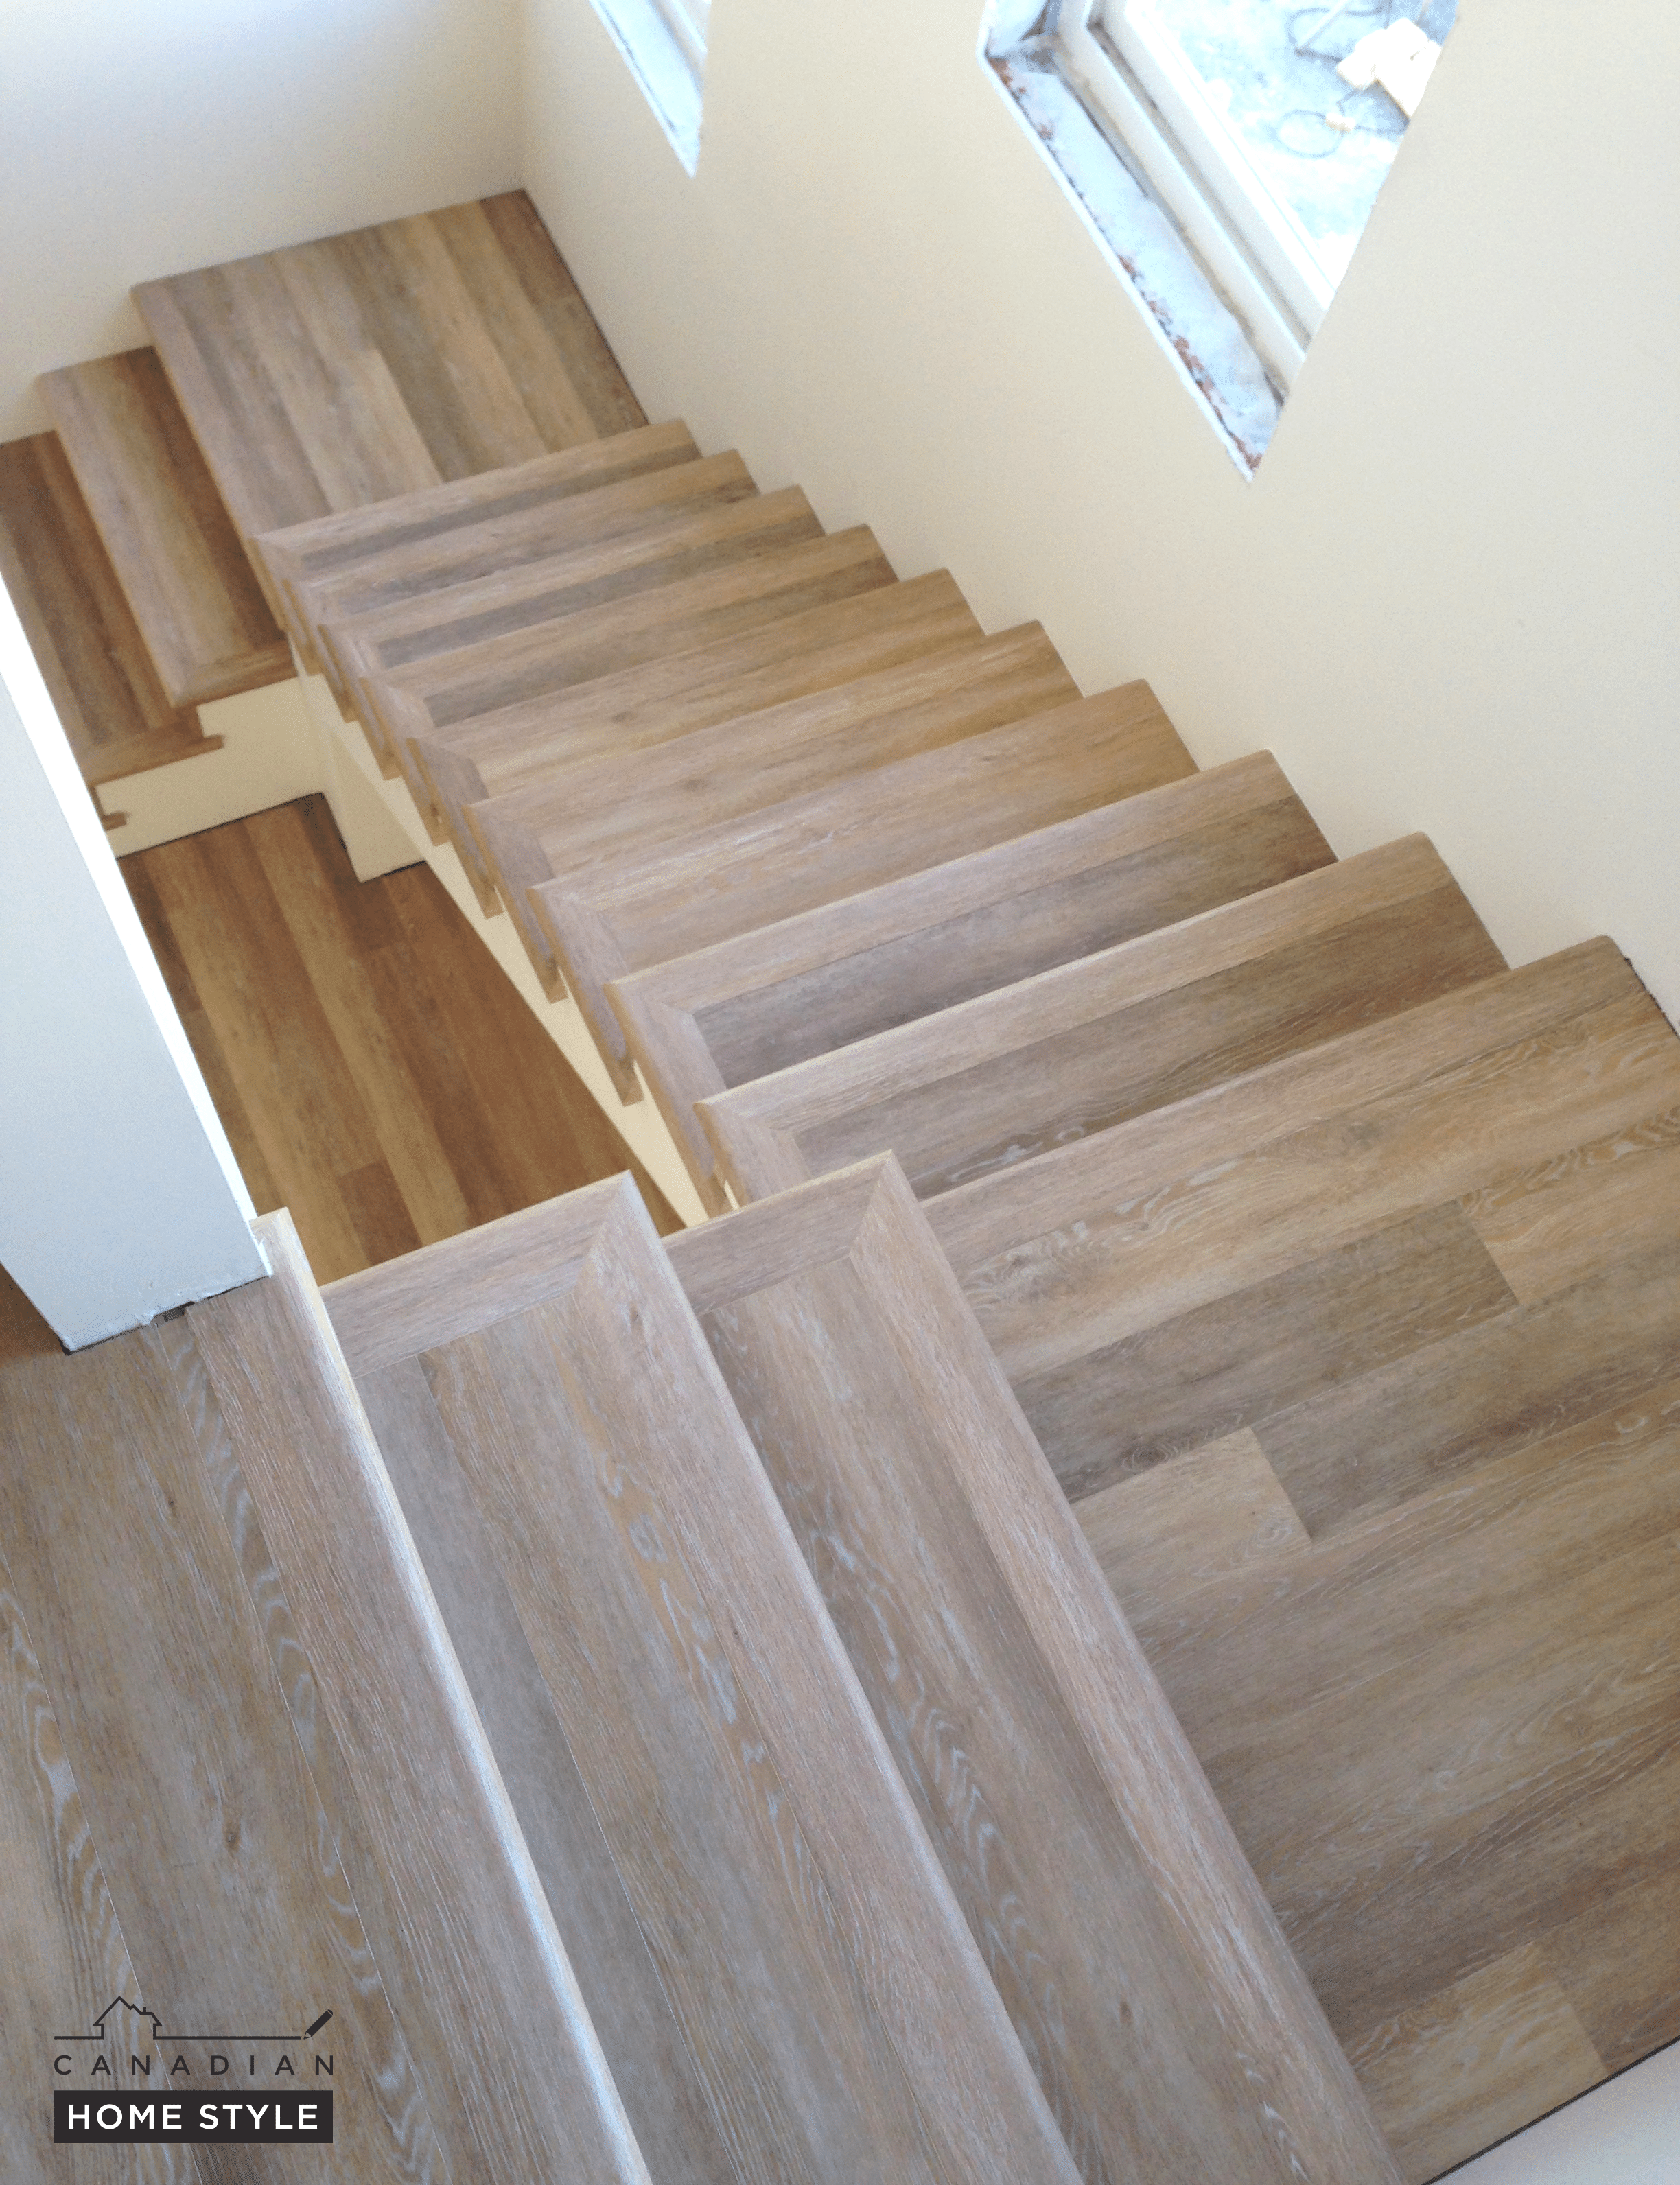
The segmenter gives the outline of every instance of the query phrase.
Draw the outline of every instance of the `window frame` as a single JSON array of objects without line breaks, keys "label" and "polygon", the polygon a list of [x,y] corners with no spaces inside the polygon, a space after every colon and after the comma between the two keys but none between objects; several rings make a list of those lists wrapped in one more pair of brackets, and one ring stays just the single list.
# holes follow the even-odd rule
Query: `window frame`
[{"label": "window frame", "polygon": [[1314,260],[1305,235],[1162,32],[1147,20],[1147,0],[1138,19],[1129,20],[1132,0],[1062,0],[1041,19],[1058,69],[1121,158],[1172,216],[1190,249],[1242,321],[1262,360],[1285,392],[1292,386],[1336,287]]}]

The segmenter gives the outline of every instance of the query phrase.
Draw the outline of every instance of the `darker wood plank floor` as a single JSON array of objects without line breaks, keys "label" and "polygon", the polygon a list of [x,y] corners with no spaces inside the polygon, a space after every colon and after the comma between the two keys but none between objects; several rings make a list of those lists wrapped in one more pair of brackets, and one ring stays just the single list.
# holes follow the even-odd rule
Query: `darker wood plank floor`
[{"label": "darker wood plank floor", "polygon": [[662,1232],[682,1226],[576,1073],[550,1040],[427,866],[421,864],[365,884],[356,880],[322,796],[315,796],[133,855],[121,867],[259,1210],[289,1206],[317,1277],[323,1283],[628,1168],[635,1176]]}]

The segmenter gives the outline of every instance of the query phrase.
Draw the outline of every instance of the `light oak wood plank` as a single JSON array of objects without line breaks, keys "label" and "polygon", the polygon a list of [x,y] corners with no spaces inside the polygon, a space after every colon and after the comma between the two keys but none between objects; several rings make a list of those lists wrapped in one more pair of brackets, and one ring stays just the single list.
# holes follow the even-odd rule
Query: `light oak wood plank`
[{"label": "light oak wood plank", "polygon": [[[376,1967],[332,1830],[300,1749],[159,1331],[139,1330],[67,1359],[37,1355],[9,1370],[0,1443],[0,1519],[12,1574],[133,1967],[151,2006],[180,2035],[299,2031],[325,2006],[336,2010],[333,2148],[247,2152],[241,2176],[327,2178],[349,2162],[359,2177],[411,2181],[438,2175],[428,2099]],[[272,2080],[277,2050],[268,2046],[259,2076]]]},{"label": "light oak wood plank", "polygon": [[[477,721],[633,666],[683,656],[703,681],[714,662],[695,656],[750,633],[761,640],[753,657],[767,660],[796,651],[800,636],[784,629],[790,620],[894,584],[893,573],[870,534],[862,528],[762,556],[574,615],[565,612],[565,596],[546,578],[545,566],[452,590],[442,596],[427,629],[393,639],[355,641],[378,618],[332,629],[329,640],[343,660],[357,710],[372,713],[398,755],[411,786],[424,783],[420,767],[405,757],[410,739],[422,740],[430,750],[500,752]],[[387,673],[363,673],[357,662],[412,654]],[[475,769],[474,796],[488,794],[482,769]]]},{"label": "light oak wood plank", "polygon": [[[362,1364],[420,1344],[433,1398],[723,2138],[743,2177],[896,2180],[1072,2177],[1067,2156],[696,1327],[634,1195],[602,1186],[520,1221],[508,1246],[479,1234],[433,1249],[410,1270],[376,1271],[343,1288],[349,1356]],[[533,1267],[535,1299],[515,1311],[511,1276]],[[477,1327],[462,1327],[466,1294],[479,1305]]]},{"label": "light oak wood plank", "polygon": [[[342,237],[331,247],[399,395],[440,475],[448,480],[527,460],[543,453],[547,443],[506,366],[501,349],[433,219],[421,215]],[[562,428],[564,440],[593,438],[586,420],[568,409]],[[515,285],[516,304],[530,308]]]},{"label": "light oak wood plank", "polygon": [[1510,1953],[1363,2037],[1352,2048],[1351,2058],[1409,2185],[1421,2185],[1481,2150],[1491,2133],[1500,2138],[1602,2080],[1605,2069],[1540,1950],[1530,1946]]},{"label": "light oak wood plank", "polygon": [[[1601,1413],[1680,1372],[1680,1235],[1672,1234],[1654,1249],[1619,1256],[1607,1270],[1534,1305],[1480,1317],[1466,1310],[1458,1327],[1392,1361],[1373,1356],[1370,1371],[1257,1424],[1258,1436],[1312,1534],[1319,1535]],[[1359,1451],[1359,1476],[1349,1480],[1348,1450]]]},{"label": "light oak wood plank", "polygon": [[1461,1199],[1464,1210],[1517,1297],[1533,1305],[1608,1269],[1618,1259],[1655,1248],[1680,1230],[1680,1107],[1670,1107],[1591,1143],[1572,1148],[1566,1157],[1500,1174]]},{"label": "light oak wood plank", "polygon": [[[9,1568],[0,1552],[0,1856],[3,1856],[6,1886],[0,1917],[0,2009],[8,2037],[0,2072],[8,2122],[8,2175],[27,2185],[64,2177],[87,2185],[103,2175],[131,2185],[195,2185],[203,2174],[189,2149],[163,2147],[103,2148],[97,2153],[53,2145],[45,2073],[55,2054],[67,2054],[82,2067],[68,2071],[63,2082],[85,2088],[94,2050],[54,2045],[55,2034],[87,2032],[115,1996],[143,2002]],[[31,1348],[31,1333],[45,1337],[40,1350],[49,1358],[56,1347],[45,1330],[28,1331],[29,1310],[14,1294],[0,1305],[0,1387],[13,1360]]]},{"label": "light oak wood plank", "polygon": [[[641,426],[646,421],[523,193],[515,193],[141,285],[134,295],[242,540],[338,509],[387,500],[446,477]],[[272,606],[282,605],[260,567]]]},{"label": "light oak wood plank", "polygon": [[1086,1495],[1075,1505],[1075,1515],[1121,1607],[1135,1621],[1168,1615],[1178,1601],[1208,1582],[1309,1544],[1309,1536],[1251,1431],[1244,1429],[1181,1453]]},{"label": "light oak wood plank", "polygon": [[[894,765],[756,816],[725,890],[707,883],[717,839],[703,834],[632,868],[599,906],[635,970],[608,987],[615,1013],[703,1193],[717,1193],[712,1147],[693,1109],[697,1101],[1140,933],[1331,862],[1329,848],[1266,754],[1197,776],[1146,685],[1136,685]],[[1019,836],[1010,823],[1070,804],[1073,812]]]},{"label": "light oak wood plank", "polygon": [[[411,261],[403,265],[400,300],[413,293],[424,299],[428,313],[442,316],[438,305],[447,296],[455,307],[439,330],[449,338],[453,371],[464,376],[470,368],[474,386],[505,381],[509,394],[496,415],[499,432],[527,431],[541,447],[562,448],[593,440],[605,428],[597,426],[564,368],[557,368],[556,349],[541,316],[502,248],[483,204],[466,204],[394,226],[379,235],[380,243],[396,256],[398,239],[411,251]],[[546,278],[572,297],[577,293],[557,255],[549,245]],[[476,395],[469,425],[477,435],[487,430],[483,410]],[[472,438],[462,450],[465,461],[477,467]]]},{"label": "light oak wood plank", "polygon": [[[946,572],[815,606],[766,629],[752,629],[667,657],[658,651],[543,697],[498,708],[441,735],[410,737],[408,753],[417,802],[439,816],[444,835],[455,842],[487,912],[500,906],[494,880],[466,810],[488,796],[550,797],[562,775],[573,780],[579,766],[683,736],[980,640],[979,624]],[[601,609],[571,616],[587,649],[573,663],[589,667],[589,626]],[[643,595],[656,615],[682,588],[666,584]]]},{"label": "light oak wood plank", "polygon": [[583,556],[580,569],[589,572],[592,553],[600,564],[592,581],[656,555],[639,537],[666,524],[672,534],[654,542],[667,556],[733,537],[738,529],[809,512],[801,494],[776,500],[773,508],[717,517],[732,504],[756,499],[756,490],[739,457],[732,454],[635,473],[584,492],[517,497],[518,505],[460,524],[415,535],[326,570],[288,578],[288,587],[322,668],[341,699],[348,696],[342,668],[322,635],[321,626],[570,550]]},{"label": "light oak wood plank", "polygon": [[[1047,1371],[1097,1344],[1109,1344],[1241,1286],[1265,1280],[1460,1194],[1497,1167],[1550,1157],[1655,1105],[1675,1069],[1675,1037],[1610,944],[1589,943],[1355,1033],[932,1201],[934,1221],[1013,1379]],[[1054,1288],[1054,1327],[1038,1304]]]},{"label": "light oak wood plank", "polygon": [[722,723],[611,760],[575,766],[556,786],[468,806],[467,819],[540,972],[562,972],[611,1070],[633,1082],[623,1038],[601,992],[604,981],[630,969],[577,893],[573,875],[606,879],[613,858],[712,824],[744,822],[751,813],[818,787],[1067,702],[1077,694],[1060,659],[1038,625],[1030,625]]},{"label": "light oak wood plank", "polygon": [[170,705],[182,708],[283,679],[292,673],[290,655],[153,349],[143,349],[43,375],[37,383]]},{"label": "light oak wood plank", "polygon": [[[1279,1467],[1278,1448],[1291,1448],[1297,1422],[1335,1408],[1338,1389],[1369,1388],[1392,1361],[1410,1361],[1471,1327],[1499,1325],[1513,1302],[1504,1280],[1458,1210],[1449,1205],[1387,1224],[1259,1282],[1235,1286],[1194,1307],[1017,1378],[1017,1393],[1068,1494],[1075,1498],[1247,1426],[1253,1431],[1309,1533],[1322,1530],[1326,1506],[1350,1495],[1378,1496],[1391,1477],[1368,1435],[1309,1445],[1323,1450],[1326,1477],[1317,1488],[1303,1461]],[[1426,1407],[1419,1430],[1431,1438],[1437,1424]]]},{"label": "light oak wood plank", "polygon": [[[527,193],[518,190],[482,199],[472,206],[447,209],[433,215],[470,286],[474,288],[494,336],[509,356],[508,331],[514,321],[516,299],[510,293],[510,277],[533,308],[547,338],[547,358],[527,353],[522,342],[510,362],[527,400],[556,446],[560,420],[549,421],[544,405],[565,399],[555,382],[562,380],[598,434],[606,436],[646,423],[645,415]],[[474,217],[480,216],[494,243],[485,241]]]},{"label": "light oak wood plank", "polygon": [[252,542],[254,556],[285,601],[287,626],[309,667],[321,665],[312,634],[303,615],[293,585],[339,573],[372,555],[435,537],[551,500],[567,498],[642,473],[698,460],[698,451],[684,426],[674,424],[639,430],[429,488],[421,492],[345,511],[263,534]]},{"label": "light oak wood plank", "polygon": [[1622,1802],[1617,1831],[1606,1830],[1603,1812],[1598,1817],[1602,1853],[1598,1886],[1571,1916],[1546,1930],[1545,1955],[1608,2070],[1621,2070],[1680,2037],[1680,1957],[1673,1941],[1680,1922],[1680,1847],[1653,1830],[1650,1817],[1672,1807],[1680,1789],[1680,1755],[1672,1752]]},{"label": "light oak wood plank", "polygon": [[1141,1636],[1337,2029],[1348,2037],[1423,1999],[1478,1964],[1604,1904],[1613,1889],[1642,1897],[1647,1919],[1672,1916],[1676,1707],[1680,1676],[1666,1582],[1676,1520],[1680,1385],[1672,1382],[1630,1405],[1486,1467],[1326,1542],[1153,1605],[1140,1601]]},{"label": "light oak wood plank", "polygon": [[684,2180],[684,2185],[734,2185],[740,2175],[717,2131],[691,2060],[494,1556],[494,1548],[438,1415],[421,1361],[410,1357],[385,1370],[359,1372],[357,1384],[476,1704],[641,2154],[654,2179]]},{"label": "light oak wood plank", "polygon": [[707,1329],[720,1363],[1085,2178],[1391,2177],[1387,2155],[1331,2037],[895,1164],[870,1163],[673,1239],[667,1249]]},{"label": "light oak wood plank", "polygon": [[[1504,969],[1504,961],[1426,838],[1414,836],[1231,902],[1149,935],[1085,956],[706,1098],[698,1110],[738,1201],[759,1197],[879,1151],[893,1150],[922,1198],[1116,1124]],[[883,966],[852,960],[851,977],[890,979],[879,1013],[901,1006],[901,984]],[[936,986],[937,968],[916,983]],[[937,932],[926,950],[943,953]]]},{"label": "light oak wood plank", "polygon": [[[433,2099],[455,2178],[563,2176],[639,2185],[646,2177],[477,1713],[293,1230],[284,1214],[265,1217],[258,1229],[274,1276],[190,1309],[187,1327],[276,1568],[361,1826],[347,1836],[358,1891],[379,1907],[381,1970]],[[478,2068],[483,2052],[502,2059],[493,2077]]]}]

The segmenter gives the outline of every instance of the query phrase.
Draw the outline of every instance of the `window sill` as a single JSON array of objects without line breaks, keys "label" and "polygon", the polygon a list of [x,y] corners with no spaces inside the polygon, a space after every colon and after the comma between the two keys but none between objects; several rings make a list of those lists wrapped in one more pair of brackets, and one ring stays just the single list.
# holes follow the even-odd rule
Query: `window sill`
[{"label": "window sill", "polygon": [[1171,218],[1136,175],[1120,148],[1098,124],[1063,75],[1048,40],[1033,36],[996,50],[989,24],[980,57],[1104,250],[1144,308],[1149,323],[1244,477],[1252,476],[1270,442],[1281,410],[1282,395],[1248,332],[1221,295]]}]

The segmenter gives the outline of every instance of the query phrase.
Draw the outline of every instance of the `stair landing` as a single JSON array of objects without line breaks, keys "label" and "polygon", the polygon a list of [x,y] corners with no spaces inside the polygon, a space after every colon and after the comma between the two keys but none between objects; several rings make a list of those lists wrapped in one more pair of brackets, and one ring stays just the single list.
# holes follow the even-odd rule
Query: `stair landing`
[{"label": "stair landing", "polygon": [[643,425],[646,421],[525,193],[516,192],[141,285],[135,299],[242,539]]}]

